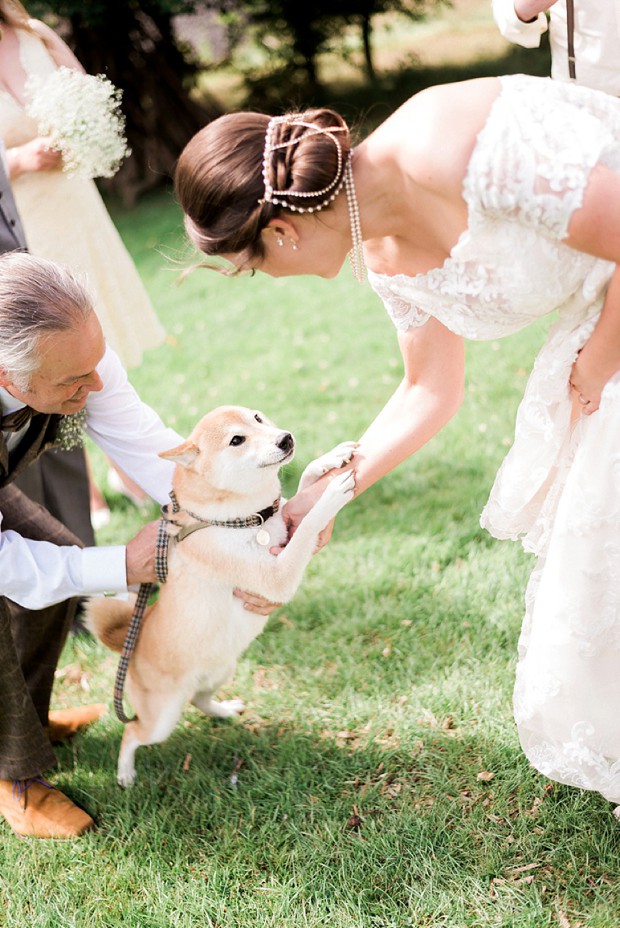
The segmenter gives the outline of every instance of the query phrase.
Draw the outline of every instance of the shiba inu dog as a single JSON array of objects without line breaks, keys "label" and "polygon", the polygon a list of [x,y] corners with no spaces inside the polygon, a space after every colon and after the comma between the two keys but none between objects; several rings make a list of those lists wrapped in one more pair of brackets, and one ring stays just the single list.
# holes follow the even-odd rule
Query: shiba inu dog
[{"label": "shiba inu dog", "polygon": [[[160,456],[176,463],[172,488],[179,510],[172,517],[168,577],[155,604],[148,608],[127,673],[126,690],[137,717],[125,727],[118,762],[118,783],[127,787],[135,782],[135,752],[139,746],[162,742],[172,733],[188,701],[208,715],[221,718],[237,715],[245,707],[237,700],[217,702],[213,695],[233,675],[239,656],[263,629],[268,617],[249,612],[232,592],[235,588],[254,593],[276,603],[286,602],[294,596],[318,542],[319,534],[354,495],[354,476],[351,469],[334,477],[277,557],[269,549],[286,544],[287,532],[281,513],[279,468],[294,457],[295,443],[292,434],[279,428],[259,412],[242,407],[224,406],[211,411],[198,423],[187,441]],[[105,645],[121,652],[131,617],[132,602],[95,597],[88,602],[88,624]],[[325,473],[350,462],[356,443],[347,441],[306,467],[298,486],[303,489]]]}]

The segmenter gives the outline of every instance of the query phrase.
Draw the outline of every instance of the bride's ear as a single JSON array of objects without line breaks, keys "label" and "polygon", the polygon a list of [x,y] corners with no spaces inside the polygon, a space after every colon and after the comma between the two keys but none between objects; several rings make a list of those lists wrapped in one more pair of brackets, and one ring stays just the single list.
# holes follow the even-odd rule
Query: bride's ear
[{"label": "bride's ear", "polygon": [[281,242],[286,239],[297,244],[299,241],[299,234],[295,226],[294,222],[287,217],[280,217],[269,220],[262,233],[271,239],[274,237]]}]

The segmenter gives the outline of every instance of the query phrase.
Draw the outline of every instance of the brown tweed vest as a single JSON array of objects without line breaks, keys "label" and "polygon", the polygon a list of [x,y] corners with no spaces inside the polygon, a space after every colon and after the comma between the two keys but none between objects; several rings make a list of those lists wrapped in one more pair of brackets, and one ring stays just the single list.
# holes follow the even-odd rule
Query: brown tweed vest
[{"label": "brown tweed vest", "polygon": [[27,431],[16,447],[8,451],[4,435],[0,431],[0,488],[11,482],[47,449],[53,445],[59,421],[62,420],[62,416],[55,414],[34,413]]}]

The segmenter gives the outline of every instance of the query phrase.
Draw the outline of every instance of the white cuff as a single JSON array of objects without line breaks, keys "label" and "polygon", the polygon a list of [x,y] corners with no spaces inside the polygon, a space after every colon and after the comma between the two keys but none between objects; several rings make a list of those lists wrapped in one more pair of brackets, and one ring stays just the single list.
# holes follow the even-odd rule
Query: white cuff
[{"label": "white cuff", "polygon": [[514,8],[514,0],[494,0],[493,7],[493,13],[500,32],[506,39],[527,48],[534,48],[539,47],[542,34],[548,30],[547,18],[544,12],[539,13],[536,19],[530,22],[523,22],[518,16]]},{"label": "white cuff", "polygon": [[123,592],[127,591],[126,554],[126,546],[104,546],[81,549],[80,553],[82,557],[82,582],[81,587],[84,594],[99,594]]}]

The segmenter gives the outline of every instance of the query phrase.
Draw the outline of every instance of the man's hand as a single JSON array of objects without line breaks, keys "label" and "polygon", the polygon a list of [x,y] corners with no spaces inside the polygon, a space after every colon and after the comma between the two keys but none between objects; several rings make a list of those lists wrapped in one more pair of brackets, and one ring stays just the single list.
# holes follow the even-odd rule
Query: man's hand
[{"label": "man's hand", "polygon": [[556,0],[515,0],[514,4],[514,8],[518,18],[524,22],[530,22],[536,19],[541,12],[545,12],[558,1]]},{"label": "man's hand", "polygon": [[146,525],[126,546],[126,557],[127,585],[131,586],[138,583],[148,583],[156,581],[155,564],[156,546],[159,524],[159,519]]}]

